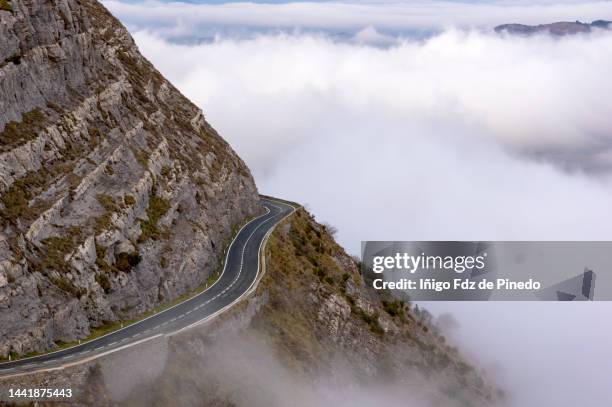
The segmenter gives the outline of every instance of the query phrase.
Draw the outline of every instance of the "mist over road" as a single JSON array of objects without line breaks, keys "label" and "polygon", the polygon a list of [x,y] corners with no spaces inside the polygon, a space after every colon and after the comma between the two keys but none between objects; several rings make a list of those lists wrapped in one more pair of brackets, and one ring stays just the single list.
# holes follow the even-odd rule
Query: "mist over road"
[{"label": "mist over road", "polygon": [[173,333],[203,321],[220,312],[240,299],[255,283],[259,270],[260,250],[266,237],[281,220],[294,211],[295,208],[287,204],[274,200],[262,198],[262,203],[266,210],[264,214],[252,220],[241,228],[231,243],[226,256],[223,272],[217,281],[207,289],[191,298],[174,306],[128,326],[79,345],[57,351],[8,362],[0,363],[0,376],[55,367],[94,357],[117,349],[136,345],[152,338]]}]

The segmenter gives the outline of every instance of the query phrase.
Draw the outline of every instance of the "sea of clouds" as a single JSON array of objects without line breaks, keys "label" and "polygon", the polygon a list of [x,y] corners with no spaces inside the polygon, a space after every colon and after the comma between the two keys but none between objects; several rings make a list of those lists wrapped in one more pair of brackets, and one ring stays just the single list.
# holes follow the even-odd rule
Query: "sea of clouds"
[{"label": "sea of clouds", "polygon": [[401,40],[397,45],[386,47],[337,42],[325,35],[264,35],[242,40],[227,38],[195,46],[173,44],[149,31],[134,33],[140,48],[187,96],[203,107],[206,117],[235,148],[251,168],[262,191],[308,203],[317,216],[339,227],[339,239],[352,253],[358,253],[360,240],[495,239],[605,239],[612,236],[612,217],[607,216],[612,205],[612,189],[607,172],[611,163],[611,144],[612,81],[606,80],[612,70],[612,34],[602,33],[559,40],[550,37],[512,38],[473,31],[449,30],[425,40]]},{"label": "sea of clouds", "polygon": [[[305,203],[318,218],[339,227],[338,239],[351,253],[358,254],[361,240],[607,240],[612,239],[612,97],[612,33],[601,31],[558,39],[543,35],[528,38],[497,35],[492,29],[496,24],[612,19],[612,2],[547,1],[539,2],[395,2],[254,4],[125,3],[109,0],[103,3],[129,27],[143,53],[189,98],[203,108],[207,120],[226,138],[250,166],[261,192]],[[601,323],[612,309],[604,303],[576,307],[524,304],[431,304],[434,312],[453,311],[462,328],[456,338],[477,357],[499,362],[496,369],[519,405],[597,405],[612,396],[604,380],[612,376],[612,329]]]}]

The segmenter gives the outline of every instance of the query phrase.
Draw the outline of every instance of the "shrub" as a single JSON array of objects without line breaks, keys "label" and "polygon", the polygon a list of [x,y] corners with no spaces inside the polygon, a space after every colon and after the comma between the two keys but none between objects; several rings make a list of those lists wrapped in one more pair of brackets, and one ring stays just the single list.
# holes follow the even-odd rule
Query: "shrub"
[{"label": "shrub", "polygon": [[133,148],[132,151],[136,160],[142,167],[146,169],[148,166],[148,154],[144,151],[140,149],[137,149]]},{"label": "shrub", "polygon": [[91,148],[94,148],[98,146],[100,141],[101,136],[100,132],[98,128],[90,127],[92,128],[88,128],[89,140],[89,144]]},{"label": "shrub", "polygon": [[24,177],[15,181],[8,190],[4,193],[0,199],[5,208],[1,211],[0,216],[7,221],[13,222],[18,218],[28,214],[29,210],[28,201],[35,196],[35,191],[45,185],[46,171],[37,172],[32,171],[27,173]]},{"label": "shrub", "polygon": [[327,275],[326,271],[323,269],[319,267],[316,267],[314,273],[322,282],[324,280]]},{"label": "shrub", "polygon": [[322,225],[330,236],[335,237],[338,231],[338,229],[332,225],[328,223],[323,223]]},{"label": "shrub", "polygon": [[165,235],[164,231],[160,230],[157,225],[162,216],[166,214],[170,207],[169,201],[151,194],[147,211],[148,219],[141,221],[141,234],[138,240],[139,243],[143,243],[149,239],[157,240]]},{"label": "shrub", "polygon": [[106,273],[103,272],[99,274],[96,274],[95,279],[98,284],[102,287],[105,293],[108,293],[111,289],[111,285],[110,280]]},{"label": "shrub", "polygon": [[124,198],[124,204],[128,206],[131,206],[135,204],[135,198],[131,195],[125,195]]},{"label": "shrub", "polygon": [[167,258],[163,256],[160,259],[160,266],[165,269],[166,268],[167,268],[169,263]]},{"label": "shrub", "polygon": [[138,252],[132,252],[130,253],[121,253],[117,256],[115,266],[118,270],[125,272],[129,272],[135,267],[139,264],[142,259]]},{"label": "shrub", "polygon": [[113,212],[118,211],[118,207],[116,203],[114,198],[108,195],[102,194],[98,194],[96,197],[101,206],[108,212]]},{"label": "shrub", "polygon": [[[6,124],[4,129],[0,134],[0,144],[5,145],[13,143],[26,141],[36,136],[37,133],[44,128],[45,118],[44,114],[38,109],[34,109],[31,111],[23,114],[20,122],[13,121]],[[21,58],[17,59],[12,56],[14,63],[19,62]],[[0,0],[1,5],[4,0]]]},{"label": "shrub", "polygon": [[72,237],[50,237],[41,241],[45,249],[45,255],[41,265],[43,270],[48,268],[60,271],[66,271],[67,267],[68,267],[65,261],[65,256],[74,250],[75,244]]},{"label": "shrub", "polygon": [[108,272],[115,271],[104,259],[104,252],[105,250],[103,246],[96,244],[96,259],[95,263],[101,271],[108,273]]},{"label": "shrub", "polygon": [[379,318],[377,314],[371,315],[358,308],[356,312],[360,317],[369,327],[371,332],[382,335],[384,331],[381,326],[378,319]]},{"label": "shrub", "polygon": [[119,208],[114,198],[108,195],[102,194],[98,194],[96,197],[101,206],[105,209],[105,213],[95,219],[95,232],[98,234],[110,228],[111,224],[111,218],[113,213],[119,211]]},{"label": "shrub", "polygon": [[16,280],[14,274],[10,272],[8,272],[6,276],[7,278],[7,282],[10,283],[14,283]]},{"label": "shrub", "polygon": [[64,291],[70,293],[75,297],[80,297],[86,294],[87,290],[81,287],[77,287],[71,282],[67,279],[63,277],[52,277],[51,280],[52,283],[59,288]]},{"label": "shrub", "polygon": [[6,0],[0,0],[0,10],[12,12],[12,7],[8,1]]},{"label": "shrub", "polygon": [[161,175],[165,177],[168,177],[171,173],[171,168],[168,166],[166,165],[162,167],[161,171]]},{"label": "shrub", "polygon": [[399,316],[403,316],[404,302],[399,300],[389,301],[383,300],[382,302],[383,308],[390,316],[394,317]]},{"label": "shrub", "polygon": [[58,113],[62,113],[63,111],[63,109],[57,104],[51,101],[48,101],[47,103],[47,107],[51,109],[52,109]]}]

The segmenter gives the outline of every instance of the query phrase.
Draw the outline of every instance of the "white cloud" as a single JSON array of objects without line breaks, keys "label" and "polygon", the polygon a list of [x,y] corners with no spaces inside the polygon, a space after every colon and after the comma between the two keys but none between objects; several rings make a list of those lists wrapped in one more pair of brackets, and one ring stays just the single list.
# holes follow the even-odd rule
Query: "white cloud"
[{"label": "white cloud", "polygon": [[[407,42],[387,49],[335,43],[322,36],[264,36],[242,41],[227,39],[199,46],[176,46],[142,31],[135,36],[143,51],[189,97],[203,107],[207,117],[247,161],[264,191],[310,203],[316,214],[340,227],[340,240],[354,253],[361,239],[602,239],[612,236],[612,223],[607,215],[612,204],[612,189],[604,177],[561,171],[559,164],[598,165],[612,143],[612,126],[608,119],[612,106],[612,83],[607,78],[612,69],[612,35],[601,34],[557,40],[546,38],[505,38],[471,32],[450,31],[424,42]],[[549,161],[526,159],[536,151]]]},{"label": "white cloud", "polygon": [[[384,48],[362,45],[388,41],[377,29],[397,25],[425,27],[451,18],[459,10],[434,4],[420,6],[396,18],[393,6],[351,14],[352,5],[341,13],[327,9],[328,19],[321,24],[342,26],[344,20],[363,30],[355,42],[336,42],[323,35],[262,35],[247,39],[217,38],[214,42],[193,46],[175,45],[163,39],[168,31],[138,31],[135,36],[142,51],[189,97],[204,109],[207,118],[248,162],[262,192],[309,203],[315,215],[339,227],[339,240],[353,253],[358,250],[360,240],[487,239],[610,239],[612,235],[612,185],[610,181],[612,86],[612,35],[603,33],[559,39],[543,37],[507,38],[475,31],[448,30],[425,41],[400,40],[393,46]],[[463,328],[465,346],[487,360],[501,360],[517,405],[548,405],[553,394],[558,405],[600,405],[610,394],[602,378],[609,377],[610,352],[606,347],[612,331],[598,320],[608,313],[606,304],[571,310],[547,305],[479,304],[471,308],[467,304],[454,314]],[[187,28],[195,20],[241,24],[259,19],[269,25],[284,19],[314,19],[315,12],[298,17],[294,9],[336,7],[341,5],[247,6],[182,6],[170,8],[154,5],[120,9],[124,17],[140,21],[180,17]],[[609,16],[609,2],[525,7],[520,22],[564,19],[578,10],[590,10],[589,19]],[[498,7],[491,12],[487,7],[458,5],[463,11],[478,10],[458,17],[469,24],[495,24],[517,20],[522,6]],[[592,352],[585,356],[581,346],[592,346]],[[520,332],[521,341],[508,342]],[[439,304],[438,310],[448,310],[448,304]],[[554,328],[566,324],[567,330]]]},{"label": "white cloud", "polygon": [[561,20],[573,21],[579,19],[588,21],[612,16],[612,3],[607,1],[557,1],[455,2],[433,1],[383,2],[294,2],[282,4],[231,3],[217,4],[166,3],[154,1],[133,4],[114,0],[105,0],[104,4],[115,14],[136,28],[154,27],[158,31],[173,35],[191,35],[200,30],[207,30],[211,26],[305,28],[344,30],[358,30],[368,26],[391,30],[424,30],[452,26],[488,27],[511,22],[532,23],[536,24]]}]

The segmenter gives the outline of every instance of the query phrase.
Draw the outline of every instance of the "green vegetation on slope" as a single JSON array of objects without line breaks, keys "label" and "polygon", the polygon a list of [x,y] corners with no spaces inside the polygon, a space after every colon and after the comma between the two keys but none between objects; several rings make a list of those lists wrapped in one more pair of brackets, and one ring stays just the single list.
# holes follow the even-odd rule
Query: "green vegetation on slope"
[{"label": "green vegetation on slope", "polygon": [[157,226],[159,221],[167,212],[170,208],[170,203],[166,200],[157,196],[153,192],[149,199],[149,205],[146,212],[148,217],[146,220],[141,221],[141,234],[138,240],[139,243],[143,243],[150,239],[157,240],[168,237],[168,231]]},{"label": "green vegetation on slope", "polygon": [[12,12],[12,7],[8,1],[6,0],[0,0],[0,10]]},{"label": "green vegetation on slope", "polygon": [[[35,109],[23,114],[20,122],[13,121],[6,124],[4,129],[0,134],[0,144],[3,149],[12,144],[17,143],[21,143],[35,137],[39,131],[43,129],[45,125],[45,116],[40,109]],[[5,0],[0,0],[0,9],[11,11],[10,6]]]}]

